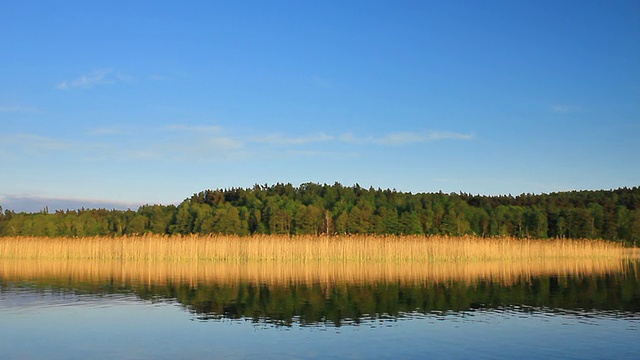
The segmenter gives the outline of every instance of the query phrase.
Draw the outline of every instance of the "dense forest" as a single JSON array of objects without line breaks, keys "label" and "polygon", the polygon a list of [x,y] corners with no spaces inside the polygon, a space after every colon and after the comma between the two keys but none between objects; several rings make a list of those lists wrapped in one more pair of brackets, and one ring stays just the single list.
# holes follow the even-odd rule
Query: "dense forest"
[{"label": "dense forest", "polygon": [[178,205],[143,205],[137,211],[129,210],[84,209],[49,212],[47,208],[38,213],[16,213],[10,210],[0,211],[0,236],[115,236],[150,233],[163,234],[293,234],[399,234],[505,236],[524,238],[600,238],[621,241],[633,246],[640,238],[640,187],[611,190],[561,192],[546,194],[523,194],[516,196],[486,196],[461,193],[410,193],[354,186],[307,183],[297,186],[281,183],[273,185],[256,185],[252,188],[240,188],[208,190],[195,194]]}]

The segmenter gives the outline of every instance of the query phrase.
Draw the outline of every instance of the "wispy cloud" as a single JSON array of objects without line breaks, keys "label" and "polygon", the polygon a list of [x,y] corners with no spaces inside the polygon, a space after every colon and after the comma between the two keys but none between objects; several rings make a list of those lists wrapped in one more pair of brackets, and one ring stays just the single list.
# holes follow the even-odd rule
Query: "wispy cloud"
[{"label": "wispy cloud", "polygon": [[23,106],[17,105],[12,105],[6,106],[0,106],[0,112],[9,113],[36,113],[40,112],[40,110],[34,107]]},{"label": "wispy cloud", "polygon": [[559,104],[551,107],[551,111],[555,113],[564,114],[573,113],[578,112],[582,110],[582,107],[576,105],[566,104]]},{"label": "wispy cloud", "polygon": [[140,134],[157,134],[158,132],[188,135],[204,135],[219,134],[223,132],[223,128],[215,125],[190,125],[178,124],[155,126],[140,126],[119,124],[117,125],[107,126],[90,129],[86,132],[88,135],[97,136],[124,135],[134,136]]},{"label": "wispy cloud", "polygon": [[[243,141],[228,137],[206,137],[202,138],[178,139],[173,139],[170,143],[166,142],[162,144],[152,144],[138,150],[133,156],[139,159],[145,158],[185,162],[221,162],[245,158],[250,154],[245,150]],[[126,149],[126,158],[131,159],[130,150]]]},{"label": "wispy cloud", "polygon": [[115,72],[113,69],[100,69],[87,74],[82,75],[75,79],[67,81],[63,81],[57,84],[56,87],[61,90],[67,90],[75,88],[89,88],[100,85],[106,85],[124,82],[130,82],[134,79],[127,75]]},{"label": "wispy cloud", "polygon": [[470,140],[474,138],[474,134],[457,133],[453,132],[431,131],[426,132],[396,132],[381,136],[359,136],[349,133],[342,134],[339,138],[342,142],[351,143],[389,145],[402,145],[416,143],[423,143],[444,140]]},{"label": "wispy cloud", "polygon": [[23,133],[0,135],[0,157],[40,156],[68,154],[78,161],[120,161],[125,162],[150,160],[190,162],[220,162],[262,158],[271,159],[283,156],[309,157],[332,156],[338,153],[343,155],[350,150],[355,156],[371,147],[398,147],[438,141],[467,141],[474,138],[473,134],[440,131],[415,131],[399,132],[377,135],[354,133],[332,134],[323,132],[306,134],[290,135],[279,133],[260,135],[231,131],[223,126],[204,124],[176,124],[142,127],[130,127],[126,125],[115,125],[85,130],[84,136],[75,136],[67,135],[54,137]]},{"label": "wispy cloud", "polygon": [[15,142],[20,143],[23,147],[32,149],[45,150],[58,150],[67,149],[73,146],[71,142],[65,140],[52,137],[30,134],[18,134],[12,136]]},{"label": "wispy cloud", "polygon": [[313,75],[312,78],[313,83],[322,88],[328,89],[332,87],[333,83],[332,81],[326,78],[317,75]]},{"label": "wispy cloud", "polygon": [[447,140],[471,140],[476,136],[472,133],[460,133],[441,131],[434,131],[427,134],[426,141]]},{"label": "wispy cloud", "polygon": [[313,143],[324,142],[334,140],[336,137],[322,133],[313,135],[305,136],[289,137],[278,134],[273,134],[257,137],[252,138],[252,141],[258,143],[264,143],[276,145],[301,145]]},{"label": "wispy cloud", "polygon": [[373,136],[359,135],[349,132],[336,136],[324,133],[320,133],[312,135],[290,137],[279,134],[273,134],[252,138],[251,142],[285,146],[292,146],[335,141],[344,143],[363,144],[392,145],[401,145],[415,143],[422,143],[443,140],[468,140],[473,139],[474,135],[462,133],[434,131],[428,132],[398,132],[380,136]]},{"label": "wispy cloud", "polygon": [[223,131],[222,127],[215,125],[192,125],[176,124],[165,126],[161,129],[165,130],[169,130],[186,132],[201,133],[219,133]]},{"label": "wispy cloud", "polygon": [[157,74],[153,74],[149,76],[148,75],[148,79],[152,81],[166,81],[171,79],[167,76]]},{"label": "wispy cloud", "polygon": [[207,143],[211,146],[216,149],[229,150],[237,150],[243,148],[244,142],[240,140],[229,137],[212,137],[207,139]]},{"label": "wispy cloud", "polygon": [[56,210],[74,210],[82,208],[95,208],[118,209],[122,210],[131,209],[135,209],[144,204],[140,203],[119,201],[95,199],[69,198],[59,198],[38,196],[18,195],[0,195],[0,200],[4,208],[19,212],[37,212],[42,211],[45,207],[52,212]]},{"label": "wispy cloud", "polygon": [[429,140],[429,137],[424,135],[413,132],[400,132],[396,133],[392,133],[380,138],[377,138],[373,140],[376,143],[382,144],[399,145],[413,143],[424,142]]},{"label": "wispy cloud", "polygon": [[75,146],[73,142],[59,138],[34,134],[19,133],[13,134],[4,134],[0,135],[0,156],[7,158],[17,158],[25,156],[45,156],[53,154],[57,154],[62,151],[67,151]]},{"label": "wispy cloud", "polygon": [[113,127],[104,127],[92,129],[87,132],[88,135],[93,136],[105,136],[120,135],[124,135],[128,133],[126,130],[120,127],[115,126]]}]

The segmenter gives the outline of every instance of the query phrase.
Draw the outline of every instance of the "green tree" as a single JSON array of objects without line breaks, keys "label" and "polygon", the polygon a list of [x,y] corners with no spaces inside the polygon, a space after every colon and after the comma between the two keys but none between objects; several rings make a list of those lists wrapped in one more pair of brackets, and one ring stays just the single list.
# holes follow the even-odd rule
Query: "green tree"
[{"label": "green tree", "polygon": [[509,210],[508,206],[502,205],[498,205],[494,210],[491,217],[491,235],[496,236],[506,236],[510,235],[512,230],[511,226],[512,226],[509,216]]},{"label": "green tree", "polygon": [[194,220],[190,211],[190,205],[188,201],[185,201],[179,205],[177,209],[174,223],[169,226],[170,234],[188,234],[192,233]]},{"label": "green tree", "polygon": [[173,205],[166,206],[158,205],[145,205],[138,208],[138,213],[148,218],[149,220],[149,227],[150,232],[157,234],[164,234],[168,233],[171,222],[174,215],[176,211],[176,207]]},{"label": "green tree", "polygon": [[278,196],[267,200],[267,204],[265,208],[266,216],[265,216],[268,222],[269,230],[269,234],[290,234],[292,225],[294,211],[292,211],[292,207],[288,206],[287,201]]},{"label": "green tree", "polygon": [[340,234],[344,234],[348,233],[347,228],[348,220],[349,216],[347,212],[348,211],[341,211],[337,217],[335,217],[334,223],[335,233]]},{"label": "green tree", "polygon": [[[191,216],[193,219],[193,225],[192,232],[202,234],[209,234],[214,232],[214,209],[209,205],[205,203],[200,204],[196,203],[191,205],[190,210]],[[222,205],[218,205],[218,209],[220,207],[228,206],[224,202]]]},{"label": "green tree", "polygon": [[221,234],[232,234],[245,235],[249,229],[243,228],[242,223],[238,209],[227,203],[226,203],[221,206],[218,206],[215,211],[214,219],[213,232]]},{"label": "green tree", "polygon": [[450,235],[459,236],[467,234],[471,232],[471,227],[468,219],[466,218],[464,210],[464,206],[460,203],[456,201],[454,197],[454,201],[450,202],[446,208],[444,216],[442,225],[442,229],[445,234]]},{"label": "green tree", "polygon": [[146,216],[139,214],[135,214],[128,222],[125,228],[125,234],[130,235],[136,235],[143,234],[148,231],[149,220]]},{"label": "green tree", "polygon": [[380,207],[382,208],[377,209],[377,213],[374,217],[375,231],[379,234],[401,234],[401,226],[399,220],[398,213],[396,209],[391,209],[384,207]]},{"label": "green tree", "polygon": [[524,235],[528,237],[539,238],[546,238],[548,232],[547,217],[543,211],[539,209],[535,208],[530,208],[525,210],[524,215],[524,226],[525,228]]},{"label": "green tree", "polygon": [[640,209],[636,209],[629,212],[629,237],[626,241],[631,245],[636,246],[640,244]]},{"label": "green tree", "polygon": [[400,215],[399,221],[400,225],[400,233],[409,235],[418,234],[423,234],[422,226],[419,219],[417,213],[413,212],[405,212]]},{"label": "green tree", "polygon": [[295,226],[297,234],[310,234],[317,235],[322,227],[323,215],[323,211],[315,206],[311,204],[307,205],[303,205],[299,206],[295,215]]},{"label": "green tree", "polygon": [[349,213],[347,217],[346,229],[348,233],[355,234],[368,234],[374,232],[373,219],[373,207],[367,202],[362,201],[352,208]]}]

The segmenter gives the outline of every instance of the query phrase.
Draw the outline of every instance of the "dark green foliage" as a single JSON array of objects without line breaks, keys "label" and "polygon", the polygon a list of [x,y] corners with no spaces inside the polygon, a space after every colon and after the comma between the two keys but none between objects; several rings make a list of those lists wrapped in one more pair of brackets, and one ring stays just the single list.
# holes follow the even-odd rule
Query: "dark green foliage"
[{"label": "dark green foliage", "polygon": [[272,186],[259,185],[246,189],[239,188],[208,190],[195,194],[177,206],[145,205],[136,211],[96,210],[58,211],[51,213],[46,209],[36,214],[16,213],[9,210],[0,213],[0,236],[113,236],[150,233],[161,234],[208,234],[212,233],[248,235],[253,234],[400,234],[506,236],[525,238],[601,238],[619,241],[632,245],[640,240],[640,187],[593,191],[576,191],[536,195],[524,194],[517,196],[486,196],[465,194],[423,193],[415,194],[371,188],[367,189],[358,186],[346,187],[338,183],[332,185],[308,183],[296,187],[279,183]]},{"label": "dark green foliage", "polygon": [[213,229],[204,232],[206,233],[233,234],[244,235],[248,233],[248,229],[246,223],[241,220],[239,209],[227,203],[216,208],[213,217]]}]

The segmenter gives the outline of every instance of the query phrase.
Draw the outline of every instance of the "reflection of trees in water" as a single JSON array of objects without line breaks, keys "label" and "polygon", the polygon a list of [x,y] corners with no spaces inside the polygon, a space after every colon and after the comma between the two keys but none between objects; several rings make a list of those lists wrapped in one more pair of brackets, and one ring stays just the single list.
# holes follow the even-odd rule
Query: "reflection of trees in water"
[{"label": "reflection of trees in water", "polygon": [[200,319],[230,318],[235,319],[245,318],[282,324],[308,324],[329,322],[338,325],[375,319],[383,315],[399,317],[407,313],[457,312],[478,309],[495,309],[516,307],[524,311],[539,308],[560,309],[564,311],[607,310],[619,311],[636,314],[640,312],[640,281],[637,277],[618,275],[571,277],[544,276],[524,278],[509,287],[486,281],[479,281],[474,284],[455,282],[446,284],[405,285],[398,283],[380,282],[376,283],[323,286],[319,285],[297,284],[269,286],[248,283],[231,285],[200,284],[195,288],[185,284],[181,285],[164,287],[161,294],[146,286],[134,287],[134,291],[144,299],[151,299],[155,297],[174,298]]},{"label": "reflection of trees in water", "polygon": [[[98,294],[128,293],[149,301],[176,300],[199,319],[250,319],[254,321],[288,325],[295,323],[303,324],[329,323],[337,326],[387,317],[397,318],[409,314],[441,314],[488,309],[511,309],[517,311],[535,311],[541,309],[581,314],[596,311],[598,315],[611,310],[618,316],[633,316],[637,318],[640,313],[640,277],[637,271],[637,264],[629,263],[625,272],[595,275],[571,275],[567,276],[547,275],[534,276],[522,275],[508,283],[486,279],[471,281],[460,280],[411,282],[380,280],[351,283],[336,282],[330,283],[295,282],[267,284],[263,282],[241,281],[229,282],[215,281],[189,282],[170,279],[161,284],[121,281],[117,278],[80,280],[62,276],[42,277],[28,283],[30,287],[43,291],[52,291]],[[0,292],[9,291],[19,281],[0,274]]]}]

